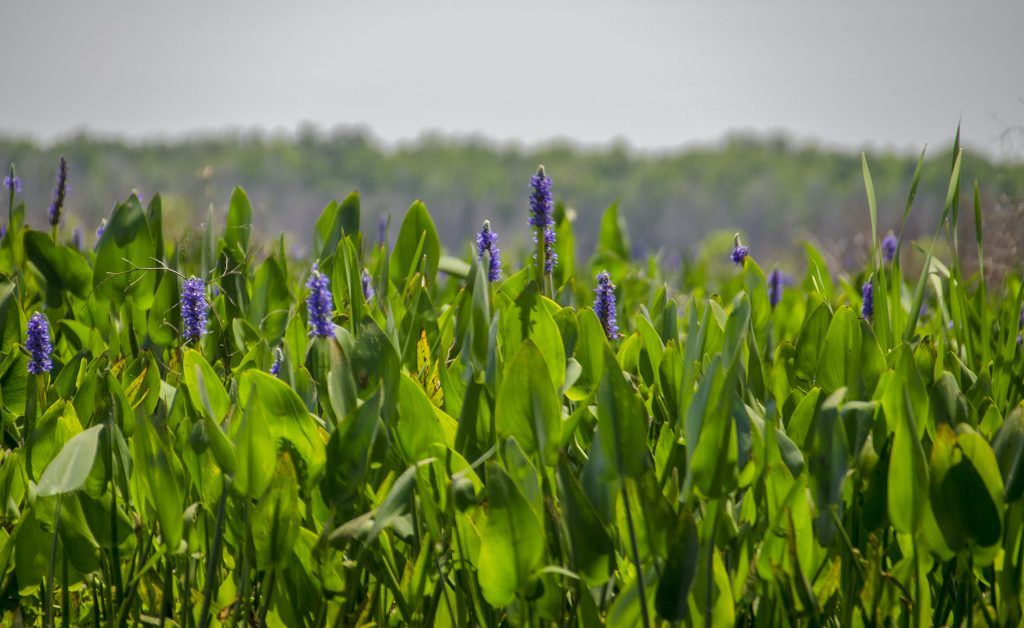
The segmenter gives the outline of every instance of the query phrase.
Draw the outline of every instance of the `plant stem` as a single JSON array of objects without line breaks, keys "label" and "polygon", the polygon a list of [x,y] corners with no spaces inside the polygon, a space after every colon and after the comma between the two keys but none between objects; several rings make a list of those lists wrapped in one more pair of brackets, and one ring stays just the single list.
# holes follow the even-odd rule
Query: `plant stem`
[{"label": "plant stem", "polygon": [[[55,568],[60,522],[61,499],[62,495],[58,493],[56,498],[54,530],[51,545],[48,569],[46,596],[46,608],[44,624],[47,628],[52,628],[53,624],[54,588]],[[67,583],[65,581],[62,586],[67,587]]]},{"label": "plant stem", "polygon": [[200,617],[200,628],[206,628],[209,624],[209,613],[213,588],[213,584],[216,574],[217,566],[220,560],[220,555],[227,497],[230,485],[230,479],[225,475],[223,479],[222,491],[218,505],[216,524],[213,546],[208,559],[206,578],[204,585],[203,602]]},{"label": "plant stem", "polygon": [[621,488],[622,495],[625,506],[625,511],[635,568],[640,599],[642,621],[644,628],[650,628],[650,620],[647,607],[644,583],[634,525],[629,499],[626,481],[623,477]]}]

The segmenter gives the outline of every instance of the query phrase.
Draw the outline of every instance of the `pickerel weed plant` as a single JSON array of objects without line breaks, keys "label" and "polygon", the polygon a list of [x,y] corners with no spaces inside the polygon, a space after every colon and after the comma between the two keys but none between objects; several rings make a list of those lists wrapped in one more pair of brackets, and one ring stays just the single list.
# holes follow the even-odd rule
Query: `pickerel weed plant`
[{"label": "pickerel weed plant", "polygon": [[[622,211],[609,206],[590,262],[573,249],[573,219],[560,220],[556,274],[552,182],[541,169],[531,182],[529,231],[506,239],[502,268],[492,231],[466,228],[463,258],[445,253],[425,203],[412,204],[393,241],[361,232],[359,195],[326,205],[301,256],[253,231],[250,200],[239,188],[199,234],[169,240],[158,194],[144,206],[135,194],[116,204],[94,250],[79,250],[47,234],[48,218],[15,206],[0,246],[0,621],[3,625],[532,626],[1021,625],[1024,525],[1024,347],[1019,346],[1024,298],[1020,267],[986,285],[980,187],[960,189],[960,149],[955,150],[942,214],[933,234],[896,233],[897,242],[914,243],[889,259],[865,157],[867,266],[851,276],[827,266],[826,257],[809,245],[799,281],[763,271],[744,243],[716,244],[714,279],[630,259]],[[961,202],[975,204],[978,264],[962,264],[956,240]],[[535,234],[535,251],[514,248]],[[921,168],[908,185],[912,202]]]}]

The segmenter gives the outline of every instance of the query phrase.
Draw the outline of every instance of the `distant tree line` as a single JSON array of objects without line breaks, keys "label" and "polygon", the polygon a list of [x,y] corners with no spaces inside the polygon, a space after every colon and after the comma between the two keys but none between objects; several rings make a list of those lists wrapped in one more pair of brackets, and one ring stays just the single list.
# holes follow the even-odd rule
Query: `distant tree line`
[{"label": "distant tree line", "polygon": [[[866,253],[870,229],[859,154],[796,143],[784,137],[733,136],[718,145],[652,153],[633,150],[623,144],[587,149],[563,141],[528,147],[471,139],[428,136],[389,148],[362,129],[346,129],[329,132],[305,129],[291,136],[242,133],[159,141],[125,141],[78,135],[46,146],[10,136],[0,137],[0,163],[16,162],[31,220],[41,225],[49,201],[58,157],[64,154],[70,165],[69,220],[89,233],[114,205],[134,190],[147,199],[158,192],[181,231],[200,225],[211,205],[221,217],[233,186],[244,186],[255,208],[257,228],[268,238],[278,233],[307,234],[324,206],[354,190],[360,191],[365,227],[390,213],[393,238],[405,209],[418,197],[429,206],[445,246],[459,255],[482,221],[489,218],[505,249],[527,248],[527,185],[538,164],[543,163],[554,180],[555,197],[574,210],[579,255],[589,255],[597,234],[601,211],[617,200],[627,223],[635,256],[663,251],[666,261],[698,255],[700,241],[717,230],[742,231],[756,254],[789,255],[798,240],[810,237],[825,245],[840,264],[855,265]],[[971,220],[972,184],[978,179],[985,216],[992,215],[1010,264],[1022,237],[1020,204],[1024,196],[1024,163],[998,163],[968,152],[962,164],[963,217]],[[898,228],[918,155],[872,152],[867,155],[877,196],[880,232]],[[912,237],[933,232],[946,194],[951,162],[951,148],[929,148],[922,170],[921,184],[906,228]],[[299,251],[309,243],[292,239],[292,246]]]}]

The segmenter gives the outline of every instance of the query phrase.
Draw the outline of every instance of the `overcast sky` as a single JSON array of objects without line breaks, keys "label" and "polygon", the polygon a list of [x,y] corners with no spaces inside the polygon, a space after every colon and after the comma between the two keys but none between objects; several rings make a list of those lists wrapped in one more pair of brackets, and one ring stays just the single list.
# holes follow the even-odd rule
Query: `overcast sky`
[{"label": "overcast sky", "polygon": [[427,129],[533,143],[560,136],[593,145],[621,137],[637,148],[656,149],[716,141],[733,130],[784,131],[833,146],[910,149],[948,143],[961,116],[965,142],[996,156],[1024,156],[1024,2],[706,2],[324,2],[103,0],[99,2],[3,0],[0,17],[0,130],[51,140],[78,129],[131,137],[167,136],[229,127],[292,131],[305,121],[319,126],[364,125],[388,143],[413,138]]}]

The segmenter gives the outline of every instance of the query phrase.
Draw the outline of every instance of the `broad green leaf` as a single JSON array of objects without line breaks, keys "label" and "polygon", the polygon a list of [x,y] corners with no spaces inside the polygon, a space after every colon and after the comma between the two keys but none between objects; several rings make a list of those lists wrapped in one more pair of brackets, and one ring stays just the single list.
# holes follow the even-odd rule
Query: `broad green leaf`
[{"label": "broad green leaf", "polygon": [[687,509],[681,509],[676,522],[670,531],[667,561],[662,570],[655,597],[655,609],[662,618],[669,621],[680,621],[686,618],[688,611],[688,595],[697,572],[697,562],[699,558],[698,532],[692,515]]},{"label": "broad green leaf", "polygon": [[861,342],[860,327],[855,313],[848,307],[843,306],[837,310],[829,325],[818,363],[816,381],[828,395],[843,386],[855,390],[859,382],[861,361]]},{"label": "broad green leaf", "polygon": [[[261,421],[267,426],[279,451],[285,447],[298,456],[295,471],[304,487],[308,487],[321,476],[326,457],[325,446],[327,437],[320,424],[307,410],[295,391],[282,381],[267,373],[251,369],[242,373],[238,380],[239,399],[243,412],[248,412],[252,420]],[[250,397],[252,390],[259,390],[255,398]]]},{"label": "broad green leaf", "polygon": [[498,393],[495,415],[495,423],[499,436],[512,435],[527,452],[536,451],[542,461],[549,466],[557,464],[561,417],[561,407],[543,356],[531,340],[525,339],[506,364],[506,373]]},{"label": "broad green leaf", "polygon": [[484,597],[493,607],[501,607],[510,604],[526,582],[531,573],[542,565],[545,539],[544,528],[520,490],[501,467],[489,461],[486,468],[488,509],[485,526],[480,538],[480,551],[476,564],[478,581]]},{"label": "broad green leaf", "polygon": [[[402,223],[389,263],[392,282],[401,287],[417,270],[422,270],[425,276],[432,280],[437,271],[440,254],[440,244],[434,224],[424,204],[417,200],[409,209]],[[422,268],[425,261],[426,268]]]},{"label": "broad green leaf", "polygon": [[602,435],[601,444],[605,457],[610,461],[614,479],[640,476],[646,467],[649,454],[647,447],[647,421],[643,404],[625,377],[610,347],[606,343],[603,374],[597,391],[598,425]]},{"label": "broad green leaf", "polygon": [[64,446],[43,472],[36,490],[37,494],[41,497],[72,492],[81,487],[89,475],[94,463],[99,442],[99,437],[105,425],[96,425],[70,438]]},{"label": "broad green leaf", "polygon": [[248,247],[252,232],[252,209],[248,198],[244,190],[240,187],[235,187],[230,198],[225,235],[225,242],[232,251],[244,257],[248,251]]},{"label": "broad green leaf", "polygon": [[48,302],[55,306],[60,305],[61,292],[70,292],[81,298],[86,298],[92,287],[92,271],[86,259],[72,247],[62,246],[54,246],[49,235],[38,231],[27,231],[24,235],[24,245],[27,258],[36,267],[46,280],[46,294]]},{"label": "broad green leaf", "polygon": [[214,370],[199,352],[193,349],[185,349],[183,360],[183,373],[185,384],[191,400],[195,408],[200,411],[205,411],[206,416],[218,426],[226,417],[230,408],[230,400],[223,384]]},{"label": "broad green leaf", "polygon": [[266,462],[276,457],[276,444],[269,426],[266,422],[266,413],[253,410],[259,405],[260,390],[253,385],[235,438],[236,452],[236,469],[234,483],[235,489],[248,496],[258,500],[271,484],[273,469]]},{"label": "broad green leaf", "polygon": [[128,296],[132,297],[136,307],[144,310],[149,309],[153,302],[157,271],[142,269],[154,267],[156,252],[146,218],[137,199],[134,195],[124,203],[117,205],[97,245],[95,264],[93,268],[93,286],[95,295],[118,304]]}]

